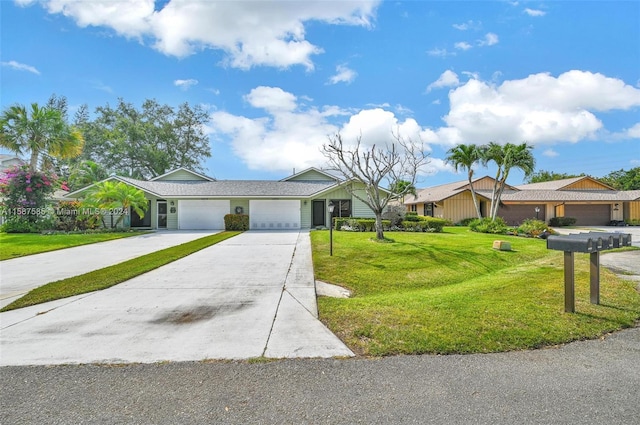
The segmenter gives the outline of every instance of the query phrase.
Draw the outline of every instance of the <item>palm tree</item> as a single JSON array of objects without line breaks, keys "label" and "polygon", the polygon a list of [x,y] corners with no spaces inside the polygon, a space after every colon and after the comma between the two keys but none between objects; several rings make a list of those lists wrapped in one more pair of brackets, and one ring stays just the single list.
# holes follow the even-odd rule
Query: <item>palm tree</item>
[{"label": "palm tree", "polygon": [[471,193],[478,218],[482,218],[481,210],[474,187],[472,183],[474,171],[473,166],[481,162],[482,150],[477,145],[473,144],[466,145],[464,144],[460,144],[448,150],[445,162],[451,164],[454,168],[456,172],[460,169],[466,169]]},{"label": "palm tree", "polygon": [[45,153],[54,157],[63,159],[76,157],[81,153],[84,142],[82,135],[76,128],[68,125],[65,121],[61,112],[53,107],[39,107],[37,103],[32,103],[29,112],[23,105],[14,105],[5,110],[0,117],[0,145],[20,155],[30,152],[29,170],[33,172],[37,171],[40,155]]},{"label": "palm tree", "polygon": [[526,177],[530,176],[535,170],[535,159],[531,151],[533,147],[525,142],[518,145],[508,143],[503,146],[491,141],[487,146],[482,148],[482,162],[485,166],[489,161],[493,161],[497,167],[496,177],[494,183],[490,211],[490,216],[493,221],[496,218],[502,194],[506,185],[506,181],[511,170],[515,168],[523,171]]},{"label": "palm tree", "polygon": [[76,190],[102,180],[108,177],[108,172],[99,164],[90,160],[84,160],[74,166],[73,167],[69,177],[69,186],[72,190]]},{"label": "palm tree", "polygon": [[[85,200],[85,204],[89,207],[106,211],[122,210],[122,213],[111,227],[116,227],[128,213],[132,208],[142,219],[148,207],[148,202],[144,195],[144,192],[132,186],[121,182],[105,181],[96,184]],[[104,220],[104,215],[100,214],[104,226],[106,227]]]},{"label": "palm tree", "polygon": [[411,194],[417,197],[417,193],[415,185],[411,184],[411,182],[404,180],[399,180],[392,184],[389,189],[400,199],[403,204],[406,195]]}]

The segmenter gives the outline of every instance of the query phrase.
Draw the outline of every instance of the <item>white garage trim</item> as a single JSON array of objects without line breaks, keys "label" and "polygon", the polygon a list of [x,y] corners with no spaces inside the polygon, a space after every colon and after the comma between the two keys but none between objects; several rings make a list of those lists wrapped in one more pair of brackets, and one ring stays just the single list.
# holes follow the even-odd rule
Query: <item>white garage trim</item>
[{"label": "white garage trim", "polygon": [[276,230],[299,229],[301,216],[300,209],[300,200],[250,200],[249,214],[250,216],[250,229],[255,230]]},{"label": "white garage trim", "polygon": [[224,229],[224,216],[230,213],[230,200],[178,200],[178,228],[182,230],[199,230],[203,229],[210,230]]}]

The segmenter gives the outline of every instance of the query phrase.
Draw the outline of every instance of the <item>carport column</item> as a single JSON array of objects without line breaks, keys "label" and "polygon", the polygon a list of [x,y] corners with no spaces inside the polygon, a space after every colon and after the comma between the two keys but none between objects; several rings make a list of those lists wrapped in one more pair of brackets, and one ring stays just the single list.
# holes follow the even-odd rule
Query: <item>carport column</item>
[{"label": "carport column", "polygon": [[574,253],[570,251],[564,251],[564,266],[565,300],[565,312],[575,312],[575,290],[574,267]]},{"label": "carport column", "polygon": [[599,292],[600,280],[599,278],[600,276],[599,257],[600,251],[590,253],[590,300],[592,304],[600,304],[600,290]]}]

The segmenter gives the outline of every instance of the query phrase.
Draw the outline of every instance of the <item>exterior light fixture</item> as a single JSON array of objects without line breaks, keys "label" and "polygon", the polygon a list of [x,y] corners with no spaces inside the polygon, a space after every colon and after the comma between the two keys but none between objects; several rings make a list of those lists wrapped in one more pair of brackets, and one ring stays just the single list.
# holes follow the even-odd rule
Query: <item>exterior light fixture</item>
[{"label": "exterior light fixture", "polygon": [[540,211],[540,208],[536,206],[534,210],[536,214],[536,220],[538,220],[538,215]]}]

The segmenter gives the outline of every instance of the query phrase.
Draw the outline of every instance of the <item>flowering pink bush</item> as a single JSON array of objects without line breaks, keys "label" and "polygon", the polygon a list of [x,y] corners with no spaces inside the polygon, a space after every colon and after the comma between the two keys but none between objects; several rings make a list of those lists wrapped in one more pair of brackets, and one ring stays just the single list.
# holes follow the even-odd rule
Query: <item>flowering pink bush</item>
[{"label": "flowering pink bush", "polygon": [[47,199],[55,190],[57,186],[57,175],[44,172],[31,172],[26,165],[13,167],[0,175],[0,209],[5,219],[5,228],[25,229],[29,231],[40,230],[47,220]]}]

